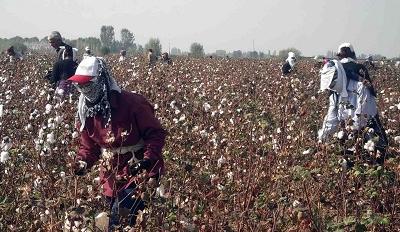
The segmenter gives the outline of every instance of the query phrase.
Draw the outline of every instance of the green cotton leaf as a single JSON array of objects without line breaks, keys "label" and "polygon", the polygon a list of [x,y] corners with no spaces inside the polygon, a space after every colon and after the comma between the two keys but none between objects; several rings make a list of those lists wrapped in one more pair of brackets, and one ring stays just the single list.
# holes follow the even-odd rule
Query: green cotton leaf
[{"label": "green cotton leaf", "polygon": [[356,170],[355,172],[354,170],[354,175],[357,177],[362,173],[358,170]]},{"label": "green cotton leaf", "polygon": [[384,217],[380,219],[379,224],[384,225],[389,225],[390,221],[387,217]]},{"label": "green cotton leaf", "polygon": [[356,221],[355,217],[351,216],[347,217],[343,220],[343,222],[346,226],[350,225],[354,225],[352,224],[356,223]]},{"label": "green cotton leaf", "polygon": [[5,204],[8,198],[6,195],[3,199],[3,197],[0,197],[0,205],[1,205]]}]

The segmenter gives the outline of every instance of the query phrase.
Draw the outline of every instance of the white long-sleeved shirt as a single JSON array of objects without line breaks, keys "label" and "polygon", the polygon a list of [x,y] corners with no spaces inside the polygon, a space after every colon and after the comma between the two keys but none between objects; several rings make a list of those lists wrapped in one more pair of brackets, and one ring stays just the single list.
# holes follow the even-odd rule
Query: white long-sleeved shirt
[{"label": "white long-sleeved shirt", "polygon": [[348,98],[341,98],[340,94],[332,93],[329,98],[329,105],[327,115],[325,116],[322,128],[318,132],[318,139],[322,141],[326,140],[337,128],[340,121],[344,121],[348,119],[352,119],[354,123],[353,124],[353,129],[356,130],[360,129],[365,126],[370,118],[377,115],[377,108],[375,98],[368,89],[362,82],[355,81],[349,78],[347,88]]}]

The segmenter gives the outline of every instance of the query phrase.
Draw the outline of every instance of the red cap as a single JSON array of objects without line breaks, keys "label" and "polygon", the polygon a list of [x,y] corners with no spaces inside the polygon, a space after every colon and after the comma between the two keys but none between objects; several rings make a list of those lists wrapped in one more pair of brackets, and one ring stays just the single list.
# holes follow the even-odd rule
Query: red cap
[{"label": "red cap", "polygon": [[83,84],[87,83],[94,77],[98,75],[98,71],[99,61],[95,58],[97,57],[87,57],[82,60],[82,61],[78,66],[74,76],[70,77],[68,80],[75,82],[79,84]]}]

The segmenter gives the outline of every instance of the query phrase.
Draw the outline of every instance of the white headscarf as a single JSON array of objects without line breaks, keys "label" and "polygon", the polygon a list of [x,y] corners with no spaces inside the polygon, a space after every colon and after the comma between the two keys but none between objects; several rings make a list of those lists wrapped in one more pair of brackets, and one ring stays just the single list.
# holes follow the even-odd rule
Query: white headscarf
[{"label": "white headscarf", "polygon": [[[103,98],[97,105],[90,107],[87,104],[87,99],[83,93],[80,94],[78,105],[78,109],[77,116],[81,124],[80,131],[84,129],[86,118],[93,116],[92,113],[93,110],[100,110],[107,111],[104,116],[108,123],[111,119],[111,110],[110,105],[108,101],[109,93],[112,91],[116,91],[120,93],[121,91],[120,87],[119,87],[109,71],[104,60],[100,57],[96,57],[99,61],[99,74],[98,78],[104,78],[104,80],[101,87],[103,88]],[[109,90],[107,93],[107,85]]]},{"label": "white headscarf", "polygon": [[295,53],[293,52],[289,52],[288,54],[288,58],[285,60],[290,63],[288,64],[293,68],[295,64],[295,58],[296,60]]}]

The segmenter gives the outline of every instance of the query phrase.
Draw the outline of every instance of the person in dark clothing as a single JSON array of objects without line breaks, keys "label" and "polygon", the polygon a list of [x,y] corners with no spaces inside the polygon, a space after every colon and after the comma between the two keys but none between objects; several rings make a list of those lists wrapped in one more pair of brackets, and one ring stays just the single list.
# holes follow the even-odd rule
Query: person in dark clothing
[{"label": "person in dark clothing", "polygon": [[73,55],[72,46],[71,48],[70,46],[65,48],[64,56],[64,60],[60,60],[58,61],[54,64],[52,74],[50,79],[50,83],[57,87],[57,89],[61,91],[62,95],[68,94],[70,92],[70,88],[71,84],[67,79],[75,74],[75,71],[78,64],[73,60]]},{"label": "person in dark clothing", "polygon": [[372,60],[372,56],[368,56],[364,63],[364,66],[369,70],[375,70],[375,66]]},{"label": "person in dark clothing", "polygon": [[169,56],[167,52],[164,52],[162,55],[161,60],[163,64],[172,64],[172,60]]},{"label": "person in dark clothing", "polygon": [[289,52],[288,55],[288,57],[282,67],[282,74],[285,75],[289,74],[293,69],[295,64],[296,60],[295,54],[293,52]]},{"label": "person in dark clothing", "polygon": [[289,62],[286,61],[282,67],[282,74],[285,75],[289,74],[291,71],[291,67],[289,63]]},{"label": "person in dark clothing", "polygon": [[[63,43],[61,35],[58,31],[54,31],[48,36],[48,40],[50,44],[55,50],[57,53],[56,61],[62,60],[65,59],[65,52],[66,50],[71,48],[72,51],[72,47],[64,42]],[[72,58],[75,59],[75,57]]]},{"label": "person in dark clothing", "polygon": [[340,45],[338,50],[338,54],[337,55],[341,62],[346,73],[347,78],[357,81],[359,81],[364,82],[364,86],[365,84],[371,92],[372,95],[376,97],[376,92],[372,84],[372,81],[369,75],[368,69],[363,65],[356,62],[356,55],[353,48],[351,44],[347,43],[343,43],[345,44]]},{"label": "person in dark clothing", "polygon": [[[103,183],[102,190],[110,207],[109,231],[113,231],[127,218],[130,226],[134,226],[139,210],[143,210],[146,204],[151,204],[140,197],[137,186],[143,185],[143,181],[139,176],[146,169],[146,179],[157,181],[164,172],[164,165],[162,150],[165,142],[166,132],[155,115],[153,106],[141,95],[123,90],[117,85],[103,59],[95,57],[87,57],[78,66],[75,75],[69,78],[80,93],[77,109],[77,128],[81,132],[80,141],[80,149],[72,166],[76,175],[83,175],[93,167],[97,161],[101,160],[100,165],[100,182]],[[130,212],[124,216],[122,211]]]}]

